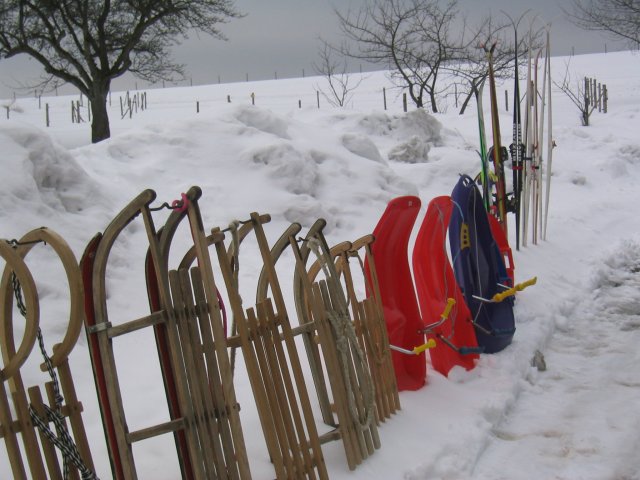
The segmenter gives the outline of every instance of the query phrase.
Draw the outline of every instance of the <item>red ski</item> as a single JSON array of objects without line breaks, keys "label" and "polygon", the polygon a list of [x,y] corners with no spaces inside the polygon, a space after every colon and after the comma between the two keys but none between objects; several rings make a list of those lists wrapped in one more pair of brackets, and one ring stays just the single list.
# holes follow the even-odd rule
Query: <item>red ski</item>
[{"label": "red ski", "polygon": [[[415,282],[422,315],[424,322],[434,322],[424,327],[428,338],[436,340],[436,347],[430,350],[431,361],[435,370],[446,376],[454,366],[460,366],[468,370],[474,368],[480,350],[478,346],[470,312],[454,276],[453,270],[447,254],[446,239],[453,207],[453,202],[449,196],[435,197],[429,204],[426,215],[418,233],[412,257]],[[448,316],[444,315],[451,298],[454,302]]]},{"label": "red ski", "polygon": [[[420,315],[408,259],[408,245],[413,226],[421,206],[421,200],[415,196],[405,196],[391,200],[373,232],[375,240],[372,246],[373,257],[378,278],[383,309],[390,345],[408,351],[424,344],[423,323]],[[392,351],[392,359],[399,391],[408,390],[417,390],[426,383],[426,362],[424,352],[413,355]],[[366,272],[370,279],[368,264],[366,264]]]}]

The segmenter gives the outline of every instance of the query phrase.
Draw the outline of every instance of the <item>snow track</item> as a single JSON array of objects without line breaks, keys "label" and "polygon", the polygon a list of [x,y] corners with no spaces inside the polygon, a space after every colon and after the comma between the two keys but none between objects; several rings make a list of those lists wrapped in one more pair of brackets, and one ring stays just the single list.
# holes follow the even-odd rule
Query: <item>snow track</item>
[{"label": "snow track", "polygon": [[582,292],[565,318],[557,322],[557,328],[545,351],[547,370],[530,376],[513,408],[491,433],[491,440],[475,466],[471,478],[484,479],[527,479],[533,477],[552,479],[640,479],[640,461],[637,454],[640,444],[640,421],[636,413],[640,407],[640,349],[640,244],[627,240],[617,247],[598,267],[588,289]]}]

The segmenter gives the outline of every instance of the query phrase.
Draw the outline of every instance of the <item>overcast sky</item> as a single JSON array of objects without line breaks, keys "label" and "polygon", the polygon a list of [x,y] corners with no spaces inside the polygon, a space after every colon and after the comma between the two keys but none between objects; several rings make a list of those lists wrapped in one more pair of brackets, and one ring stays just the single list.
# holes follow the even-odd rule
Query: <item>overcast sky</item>
[{"label": "overcast sky", "polygon": [[[222,27],[229,41],[218,41],[205,36],[193,36],[174,50],[174,59],[186,65],[188,79],[182,85],[245,81],[247,77],[251,80],[294,77],[314,74],[313,64],[317,59],[319,36],[331,42],[340,39],[334,7],[342,11],[359,9],[368,0],[236,0],[236,7],[247,15]],[[538,16],[540,26],[550,22],[553,55],[568,55],[573,51],[577,54],[603,51],[621,49],[625,46],[601,35],[581,30],[566,21],[561,6],[570,9],[572,0],[464,0],[459,0],[459,10],[471,19],[490,13],[497,18],[503,16],[502,9],[515,19],[528,9],[532,9],[527,18]],[[27,93],[15,90],[16,86],[38,76],[40,70],[35,61],[23,57],[0,61],[0,98],[8,98],[15,91],[20,97]],[[134,79],[117,79],[112,86],[113,90],[134,88]],[[352,64],[353,70],[374,68],[368,65]],[[138,81],[139,88],[149,88],[144,82]]]}]

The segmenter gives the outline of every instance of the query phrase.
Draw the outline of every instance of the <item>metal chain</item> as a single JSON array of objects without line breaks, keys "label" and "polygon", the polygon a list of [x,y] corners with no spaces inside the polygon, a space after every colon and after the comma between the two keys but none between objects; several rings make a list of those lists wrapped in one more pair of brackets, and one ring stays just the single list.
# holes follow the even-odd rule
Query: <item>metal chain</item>
[{"label": "metal chain", "polygon": [[[38,326],[37,333],[38,344],[53,386],[55,409],[44,405],[48,421],[53,423],[57,433],[57,437],[46,423],[37,413],[31,403],[29,407],[29,414],[35,426],[62,452],[63,460],[63,474],[65,480],[69,478],[69,462],[73,463],[80,472],[83,480],[98,480],[96,474],[84,464],[73,439],[69,433],[61,411],[64,399],[61,393],[57,374],[46,349],[41,329]],[[23,299],[21,286],[16,274],[12,271],[11,282],[18,309],[23,317],[27,317],[27,310]]]}]

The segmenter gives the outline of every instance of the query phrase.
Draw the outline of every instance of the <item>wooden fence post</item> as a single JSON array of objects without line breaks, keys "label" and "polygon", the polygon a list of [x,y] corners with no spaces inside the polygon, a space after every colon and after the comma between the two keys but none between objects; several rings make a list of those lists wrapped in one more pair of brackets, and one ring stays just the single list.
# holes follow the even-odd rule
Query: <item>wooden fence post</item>
[{"label": "wooden fence post", "polygon": [[384,109],[386,112],[387,108],[386,89],[384,86],[383,89],[383,101]]},{"label": "wooden fence post", "polygon": [[405,93],[403,93],[403,110],[406,114],[407,110],[407,94]]},{"label": "wooden fence post", "polygon": [[47,103],[46,102],[45,109],[46,123],[46,127],[49,127],[50,125],[49,107],[49,104]]}]

